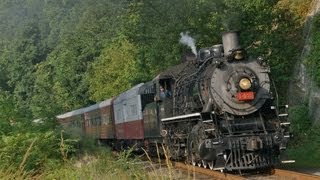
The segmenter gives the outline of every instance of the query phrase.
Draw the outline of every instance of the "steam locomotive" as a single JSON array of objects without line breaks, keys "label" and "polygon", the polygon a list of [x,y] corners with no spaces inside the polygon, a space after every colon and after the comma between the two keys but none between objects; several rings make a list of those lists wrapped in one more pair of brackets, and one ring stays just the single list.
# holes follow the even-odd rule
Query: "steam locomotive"
[{"label": "steam locomotive", "polygon": [[165,145],[171,159],[189,162],[193,165],[201,166],[215,170],[228,171],[269,168],[280,162],[286,162],[280,156],[286,148],[290,135],[287,109],[288,105],[278,106],[277,91],[269,75],[271,69],[262,58],[253,59],[249,58],[245,50],[240,46],[238,32],[227,32],[222,35],[222,44],[218,44],[208,48],[200,49],[198,55],[193,57],[187,56],[184,62],[161,73],[149,82],[139,84],[115,97],[85,108],[76,110],[57,116],[58,121],[68,130],[74,129],[86,136],[92,136],[99,140],[110,144],[117,149],[128,147],[142,148],[146,149],[151,153],[155,153],[157,145]]}]

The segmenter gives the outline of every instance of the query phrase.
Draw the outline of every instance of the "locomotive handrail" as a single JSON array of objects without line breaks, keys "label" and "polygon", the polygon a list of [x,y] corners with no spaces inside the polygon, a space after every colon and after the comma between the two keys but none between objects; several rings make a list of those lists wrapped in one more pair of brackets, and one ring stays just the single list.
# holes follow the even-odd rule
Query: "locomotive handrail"
[{"label": "locomotive handrail", "polygon": [[167,121],[181,119],[187,118],[200,116],[200,113],[194,113],[192,114],[183,115],[179,116],[176,116],[168,118],[165,118],[161,119],[162,122]]},{"label": "locomotive handrail", "polygon": [[[193,117],[197,117],[201,115],[201,113],[194,113],[190,114],[177,116],[166,118],[161,119],[162,122],[174,120],[188,118]],[[212,114],[214,114],[214,111],[212,111]]]}]

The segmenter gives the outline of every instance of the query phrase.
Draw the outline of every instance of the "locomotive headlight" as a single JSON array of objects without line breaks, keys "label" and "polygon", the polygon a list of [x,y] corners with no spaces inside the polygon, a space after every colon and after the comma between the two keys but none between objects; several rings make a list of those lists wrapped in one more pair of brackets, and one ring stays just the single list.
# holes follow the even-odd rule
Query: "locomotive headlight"
[{"label": "locomotive headlight", "polygon": [[240,88],[243,90],[247,90],[251,88],[251,81],[247,78],[242,78],[239,83]]}]

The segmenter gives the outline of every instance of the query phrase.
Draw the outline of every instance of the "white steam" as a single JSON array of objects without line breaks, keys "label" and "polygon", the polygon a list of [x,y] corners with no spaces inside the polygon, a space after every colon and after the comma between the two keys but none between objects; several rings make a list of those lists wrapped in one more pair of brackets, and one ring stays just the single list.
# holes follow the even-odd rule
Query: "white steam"
[{"label": "white steam", "polygon": [[181,37],[179,41],[181,43],[190,47],[194,55],[195,54],[197,57],[197,53],[195,44],[195,40],[190,36],[189,36],[188,32],[184,33],[182,32],[180,33]]}]

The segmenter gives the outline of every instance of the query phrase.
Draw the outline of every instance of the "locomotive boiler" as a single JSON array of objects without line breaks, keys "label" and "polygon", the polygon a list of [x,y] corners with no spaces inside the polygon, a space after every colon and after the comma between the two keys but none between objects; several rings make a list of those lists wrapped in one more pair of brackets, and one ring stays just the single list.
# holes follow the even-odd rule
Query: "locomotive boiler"
[{"label": "locomotive boiler", "polygon": [[271,69],[262,58],[250,58],[239,43],[238,32],[227,32],[222,35],[222,43],[208,48],[201,49],[196,58],[163,72],[158,76],[161,86],[167,86],[172,92],[172,97],[165,99],[160,103],[161,134],[172,158],[185,160],[195,165],[207,167],[218,170],[242,170],[266,168],[272,167],[280,161],[285,162],[280,156],[290,138],[288,116],[286,110],[288,106],[278,106],[276,90],[269,75]]}]

